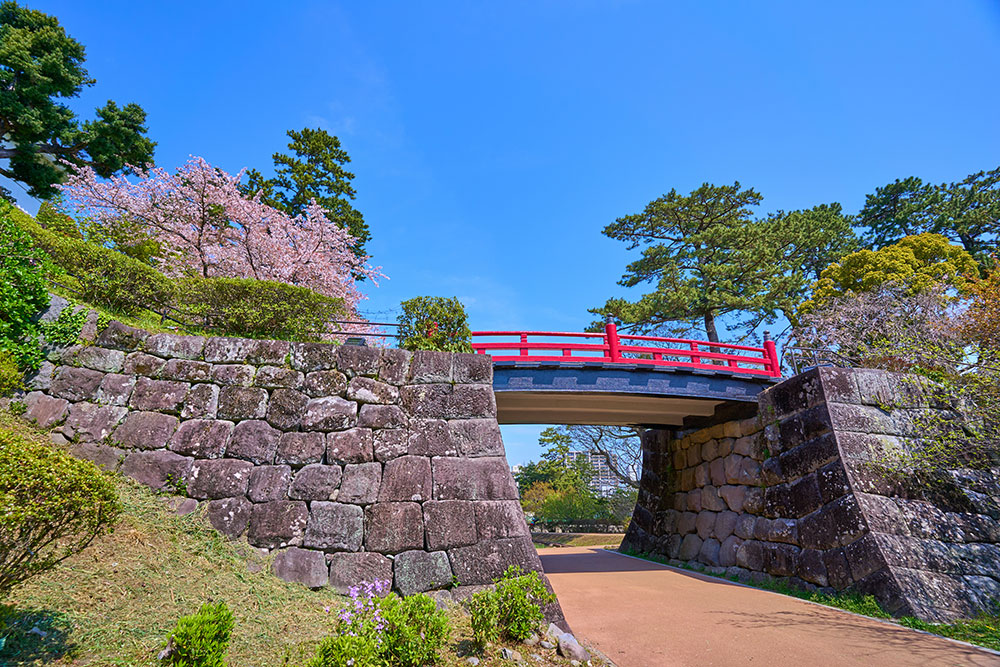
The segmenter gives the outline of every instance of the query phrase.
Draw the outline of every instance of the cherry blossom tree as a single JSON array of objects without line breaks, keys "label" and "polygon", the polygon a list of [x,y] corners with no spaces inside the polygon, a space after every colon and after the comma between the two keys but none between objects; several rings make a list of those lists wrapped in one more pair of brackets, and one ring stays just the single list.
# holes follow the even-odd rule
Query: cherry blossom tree
[{"label": "cherry blossom tree", "polygon": [[78,167],[60,187],[67,207],[107,227],[123,220],[168,251],[160,259],[160,269],[170,275],[197,275],[205,277],[234,277],[276,281],[306,287],[328,296],[342,299],[350,315],[357,317],[357,303],[365,297],[355,288],[354,275],[363,275],[376,283],[383,274],[352,250],[356,242],[349,232],[328,220],[321,207],[313,201],[301,215],[292,216],[261,202],[259,193],[248,197],[239,190],[245,171],[232,176],[199,157],[193,157],[173,174],[161,168],[135,169],[138,177],[115,176],[103,181],[91,167]]}]

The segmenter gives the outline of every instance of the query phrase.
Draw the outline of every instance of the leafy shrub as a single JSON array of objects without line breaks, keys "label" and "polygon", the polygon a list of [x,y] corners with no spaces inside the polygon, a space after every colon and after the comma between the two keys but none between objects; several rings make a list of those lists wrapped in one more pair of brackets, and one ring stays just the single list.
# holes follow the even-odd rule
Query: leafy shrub
[{"label": "leafy shrub", "polygon": [[187,278],[179,281],[177,306],[190,323],[218,333],[248,337],[299,340],[318,339],[329,327],[329,323],[344,313],[343,300],[322,295],[307,288],[269,281],[235,278]]},{"label": "leafy shrub", "polygon": [[434,600],[424,594],[417,594],[403,598],[392,596],[384,598],[381,602],[381,609],[385,624],[383,639],[383,655],[391,665],[402,667],[418,667],[436,662],[440,651],[448,638],[450,629],[447,617],[444,612],[438,609]]},{"label": "leafy shrub", "polygon": [[449,636],[450,629],[446,614],[438,609],[434,601],[427,595],[419,594],[403,598],[393,595],[381,599],[377,597],[388,589],[389,581],[364,582],[349,590],[351,600],[338,614],[338,625],[336,634],[323,640],[309,667],[344,667],[349,664],[358,667],[369,667],[387,665],[394,667],[418,667],[435,663]]},{"label": "leafy shrub", "polygon": [[198,613],[180,618],[168,641],[167,647],[162,655],[165,662],[173,667],[225,667],[225,658],[231,633],[234,626],[234,616],[223,601],[215,605],[209,604],[203,605]]},{"label": "leafy shrub", "polygon": [[309,662],[308,667],[376,667],[384,664],[381,658],[380,647],[373,635],[355,635],[339,634],[325,638],[320,644],[315,657]]},{"label": "leafy shrub", "polygon": [[468,326],[466,311],[457,298],[425,297],[417,297],[401,303],[402,314],[398,317],[400,348],[412,350],[435,350],[455,352],[472,352],[471,341],[471,332]]},{"label": "leafy shrub", "polygon": [[39,332],[44,338],[47,343],[62,347],[72,345],[78,342],[83,328],[86,322],[88,314],[88,310],[71,303],[62,310],[54,320],[39,323]]},{"label": "leafy shrub", "polygon": [[12,394],[16,391],[24,388],[23,375],[13,354],[5,350],[0,350],[0,396],[8,396]]},{"label": "leafy shrub", "polygon": [[14,586],[34,575],[49,569],[62,560],[86,547],[97,536],[110,529],[119,517],[121,506],[110,478],[92,463],[77,459],[50,446],[25,440],[7,431],[0,431],[0,599]]},{"label": "leafy shrub", "polygon": [[517,566],[510,566],[496,583],[494,590],[485,590],[475,594],[470,601],[474,639],[482,647],[501,638],[522,641],[530,636],[545,619],[540,606],[554,601],[555,597],[547,588],[537,572],[533,571],[526,574]]},{"label": "leafy shrub", "polygon": [[49,304],[49,298],[45,282],[46,268],[45,256],[34,247],[31,237],[19,226],[19,221],[29,217],[7,203],[0,201],[0,349],[5,350],[16,358],[18,365],[28,367],[37,363],[38,351],[32,356],[32,348],[24,345],[24,341],[34,337],[34,316]]},{"label": "leafy shrub", "polygon": [[170,302],[174,291],[173,281],[152,267],[138,260],[106,247],[44,228],[28,216],[23,214],[18,221],[35,242],[69,278],[66,284],[80,292],[81,298],[87,302],[121,314],[130,315],[145,308],[154,309]]}]

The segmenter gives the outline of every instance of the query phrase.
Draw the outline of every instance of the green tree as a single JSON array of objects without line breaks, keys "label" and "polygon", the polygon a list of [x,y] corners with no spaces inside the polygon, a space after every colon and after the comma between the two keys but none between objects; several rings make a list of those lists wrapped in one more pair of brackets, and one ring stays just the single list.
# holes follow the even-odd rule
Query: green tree
[{"label": "green tree", "polygon": [[849,219],[842,215],[839,204],[820,206],[807,211],[780,212],[756,221],[751,212],[763,199],[753,188],[745,189],[737,182],[730,186],[704,184],[685,196],[674,190],[648,204],[642,213],[619,218],[603,230],[606,236],[627,242],[630,249],[645,245],[641,258],[629,264],[619,284],[629,288],[651,282],[656,288],[636,301],[614,298],[590,312],[614,315],[623,321],[625,329],[644,333],[666,329],[671,333],[682,334],[695,330],[704,331],[709,341],[719,342],[719,319],[732,315],[738,321],[729,328],[752,332],[761,324],[775,321],[780,314],[790,315],[824,265],[853,249],[855,242]]},{"label": "green tree", "polygon": [[973,257],[960,246],[949,243],[948,239],[941,235],[925,233],[905,237],[897,243],[875,251],[866,249],[847,255],[821,272],[820,277],[813,286],[811,298],[800,305],[797,315],[809,314],[832,299],[880,290],[887,286],[901,287],[906,294],[915,294],[939,285],[960,290],[964,289],[968,281],[978,275],[978,265]]},{"label": "green tree", "polygon": [[544,447],[540,462],[531,461],[523,465],[515,477],[522,495],[535,484],[548,484],[556,491],[561,492],[573,490],[583,493],[592,493],[589,486],[594,474],[594,470],[587,457],[570,457],[573,439],[564,427],[548,427],[539,435],[539,444]]},{"label": "green tree", "polygon": [[915,176],[896,181],[880,188],[866,197],[866,202],[858,217],[858,223],[867,228],[866,240],[870,246],[877,249],[893,244],[903,237],[927,233],[939,234],[960,245],[982,263],[997,249],[997,235],[1000,230],[1000,167],[989,171],[979,171],[958,182],[935,185],[925,183]]},{"label": "green tree", "polygon": [[0,136],[4,141],[0,157],[8,162],[0,168],[0,175],[25,184],[30,195],[45,198],[55,194],[54,185],[61,181],[65,173],[64,161],[77,165],[90,165],[101,176],[107,177],[132,165],[141,166],[151,162],[155,144],[146,137],[146,113],[140,106],[131,103],[121,106],[111,100],[96,110],[96,119],[83,122],[61,100],[78,97],[84,87],[92,86],[95,82],[84,67],[85,53],[83,45],[67,35],[55,17],[20,6],[15,2],[3,2],[0,6]]},{"label": "green tree", "polygon": [[[292,154],[276,152],[272,155],[275,176],[265,179],[258,170],[249,170],[245,191],[250,194],[261,193],[263,202],[294,216],[303,213],[313,200],[323,209],[328,219],[342,228],[346,228],[357,241],[353,251],[360,257],[365,257],[365,245],[370,239],[370,232],[362,214],[350,205],[356,194],[351,182],[355,175],[344,168],[351,160],[338,138],[321,129],[304,128],[300,131],[288,130],[287,135],[291,138],[288,147]],[[364,276],[355,276],[361,281]]]}]

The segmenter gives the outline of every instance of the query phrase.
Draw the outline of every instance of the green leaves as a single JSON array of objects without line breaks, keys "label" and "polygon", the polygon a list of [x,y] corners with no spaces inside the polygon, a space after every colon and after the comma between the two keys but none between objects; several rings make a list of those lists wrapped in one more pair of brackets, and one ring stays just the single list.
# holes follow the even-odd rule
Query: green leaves
[{"label": "green leaves", "polygon": [[234,627],[234,616],[223,601],[216,604],[204,604],[198,613],[180,618],[168,641],[164,659],[165,663],[173,667],[225,667],[226,663],[225,658],[231,633]]},{"label": "green leaves", "polygon": [[436,350],[454,352],[472,352],[471,341],[471,332],[468,326],[466,313],[462,304],[457,298],[427,297],[417,297],[401,303],[402,312],[398,318],[399,346],[404,349],[415,350]]},{"label": "green leaves", "polygon": [[514,641],[523,641],[536,631],[545,618],[540,606],[555,601],[555,596],[550,593],[536,570],[525,574],[519,567],[511,565],[505,572],[502,578],[496,581],[494,590],[483,590],[473,595],[469,602],[474,639],[481,648],[502,638]]}]

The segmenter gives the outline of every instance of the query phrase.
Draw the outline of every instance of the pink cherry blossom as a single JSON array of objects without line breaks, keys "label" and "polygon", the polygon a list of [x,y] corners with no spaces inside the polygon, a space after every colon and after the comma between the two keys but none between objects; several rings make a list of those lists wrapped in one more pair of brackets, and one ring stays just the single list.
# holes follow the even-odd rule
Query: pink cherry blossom
[{"label": "pink cherry blossom", "polygon": [[244,170],[233,176],[209,164],[205,159],[193,156],[172,175],[160,167],[141,169],[133,180],[123,175],[101,180],[90,167],[78,167],[60,188],[68,205],[83,216],[107,223],[124,217],[136,223],[170,252],[159,268],[169,275],[198,275],[206,277],[233,277],[269,280],[307,287],[322,294],[343,299],[351,319],[358,318],[357,305],[365,297],[356,289],[354,275],[364,275],[375,284],[382,275],[379,267],[373,267],[353,252],[354,238],[327,218],[321,208],[313,202],[304,215],[291,216],[261,202],[259,194],[248,198],[239,189]]}]

